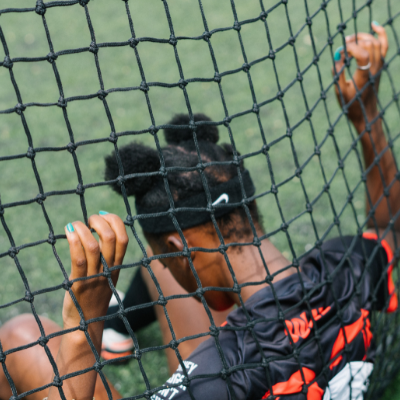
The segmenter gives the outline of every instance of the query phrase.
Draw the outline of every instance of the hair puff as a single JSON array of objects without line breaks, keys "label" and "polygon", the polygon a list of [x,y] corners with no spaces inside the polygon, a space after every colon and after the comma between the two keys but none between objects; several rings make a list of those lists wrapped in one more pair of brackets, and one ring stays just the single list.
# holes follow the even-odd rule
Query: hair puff
[{"label": "hair puff", "polygon": [[[130,174],[139,173],[146,173],[158,171],[160,167],[160,161],[157,151],[147,146],[134,142],[120,148],[119,149],[119,154],[123,167],[125,176]],[[130,196],[134,195],[140,197],[147,193],[151,188],[161,180],[160,175],[152,175],[150,176],[132,178],[125,178],[124,183],[127,195]],[[105,162],[106,166],[105,173],[105,180],[114,180],[120,176],[115,150],[110,156],[105,157]],[[114,182],[111,187],[118,193],[121,194],[121,186],[119,182]]]},{"label": "hair puff", "polygon": [[[178,144],[181,142],[186,141],[193,140],[193,131],[188,126],[190,123],[190,119],[188,115],[182,114],[178,114],[173,117],[173,119],[167,124],[172,125],[187,125],[187,127],[181,129],[179,128],[165,128],[164,130],[165,138],[168,144]],[[200,125],[196,127],[196,136],[198,141],[207,141],[213,143],[217,143],[219,139],[218,126],[208,125]],[[213,121],[210,118],[204,114],[194,114],[194,122],[204,121],[211,122]]]}]

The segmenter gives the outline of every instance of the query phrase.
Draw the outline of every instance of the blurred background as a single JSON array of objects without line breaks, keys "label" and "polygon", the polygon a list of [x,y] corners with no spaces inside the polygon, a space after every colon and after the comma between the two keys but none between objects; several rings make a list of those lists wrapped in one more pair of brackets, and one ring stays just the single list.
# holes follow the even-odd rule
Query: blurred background
[{"label": "blurred background", "polygon": [[[134,140],[155,147],[155,139],[149,132],[137,133],[152,126],[151,112],[157,127],[166,124],[175,113],[189,113],[184,93],[178,84],[182,72],[191,109],[195,113],[204,113],[219,123],[220,143],[233,141],[242,155],[249,154],[245,164],[254,178],[258,194],[267,193],[258,200],[267,232],[278,232],[269,238],[290,260],[312,249],[317,240],[325,240],[340,234],[353,234],[365,223],[364,188],[361,180],[360,148],[351,146],[356,134],[342,114],[336,100],[332,78],[333,56],[335,49],[343,44],[343,37],[358,31],[369,32],[372,19],[387,25],[390,47],[387,59],[390,67],[382,75],[379,97],[381,107],[385,109],[386,132],[394,141],[394,154],[400,162],[399,105],[393,98],[400,88],[398,41],[400,2],[388,0],[325,1],[321,8],[321,0],[289,1],[263,0],[202,0],[203,14],[197,0],[168,0],[168,9],[177,43],[176,48],[169,43],[171,31],[164,2],[157,0],[135,1],[91,0],[85,9],[76,1],[59,1],[46,8],[45,18],[54,53],[59,55],[55,60],[67,108],[57,106],[60,95],[53,64],[45,59],[50,49],[41,15],[35,13],[36,0],[0,0],[0,23],[5,42],[0,47],[0,60],[5,59],[5,44],[13,62],[14,86],[4,62],[0,70],[0,194],[7,226],[19,250],[18,259],[33,292],[61,284],[64,278],[52,248],[47,242],[49,230],[41,205],[34,201],[40,190],[30,158],[26,157],[29,131],[36,154],[34,160],[46,198],[43,205],[55,234],[63,234],[66,223],[84,219],[81,198],[74,192],[79,182],[73,156],[66,148],[72,136],[77,146],[75,153],[85,187],[84,202],[88,215],[106,210],[126,219],[127,211],[123,199],[107,186],[89,186],[104,181],[104,157],[113,151],[114,145],[107,139],[113,130],[119,135],[118,147]],[[25,297],[25,288],[14,261],[7,253],[11,245],[4,227],[0,227],[0,306]],[[134,360],[127,365],[106,367],[105,372],[125,397],[142,393],[146,388],[137,364]],[[63,289],[35,295],[34,305],[38,313],[61,323]],[[152,387],[161,385],[169,376],[163,351],[145,353],[142,359]],[[93,26],[110,119],[97,92],[101,89],[94,53],[88,50],[92,39],[87,18]],[[137,334],[141,348],[162,344],[156,323]],[[30,303],[21,301],[0,309],[0,323],[22,312],[30,312]],[[130,231],[131,237],[125,264],[141,261],[142,252]],[[69,271],[69,255],[66,241],[61,239],[54,244],[63,266]],[[125,290],[137,267],[122,270],[118,289]],[[18,102],[15,87],[19,90],[24,106],[25,127],[14,107]],[[128,42],[132,34],[125,4],[129,7],[137,42],[132,48]],[[278,201],[294,247],[290,250],[287,233],[279,230],[283,222],[277,205]],[[400,398],[394,394],[400,386],[396,382],[387,390],[385,398]],[[142,80],[140,64],[148,86],[148,103],[140,85]],[[227,114],[231,117],[232,139],[222,122]],[[272,174],[278,187],[277,200],[270,191]],[[307,201],[313,205],[314,230],[309,213],[305,213]],[[269,143],[270,169],[261,147]],[[303,171],[300,177],[296,176],[296,158]],[[252,110],[254,102],[259,105],[259,120]],[[214,80],[216,65],[221,78],[220,84]],[[208,41],[202,38],[206,29],[212,34]],[[161,130],[156,134],[161,144],[165,143]],[[241,67],[246,63],[252,67],[247,72]],[[330,192],[322,191],[329,181]],[[266,56],[275,51],[274,61]],[[339,217],[340,225],[334,225],[335,216]],[[30,8],[25,12],[14,12],[25,7]],[[41,240],[40,246],[27,246]],[[341,159],[345,165],[342,170],[338,164]],[[279,91],[284,94],[280,101],[277,97]],[[67,189],[71,194],[57,194]],[[293,137],[286,135],[289,127]],[[142,239],[141,229],[135,224]]]}]

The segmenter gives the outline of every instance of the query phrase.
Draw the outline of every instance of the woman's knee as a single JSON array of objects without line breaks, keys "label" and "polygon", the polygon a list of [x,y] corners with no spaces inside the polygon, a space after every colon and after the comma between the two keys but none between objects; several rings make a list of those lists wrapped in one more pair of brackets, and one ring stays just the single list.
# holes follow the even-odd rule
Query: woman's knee
[{"label": "woman's knee", "polygon": [[[0,340],[4,350],[17,347],[37,341],[42,336],[39,327],[38,323],[33,315],[29,314],[22,314],[13,318],[5,323],[0,329]],[[61,329],[56,323],[45,317],[40,317],[40,321],[46,335],[54,332]]]}]

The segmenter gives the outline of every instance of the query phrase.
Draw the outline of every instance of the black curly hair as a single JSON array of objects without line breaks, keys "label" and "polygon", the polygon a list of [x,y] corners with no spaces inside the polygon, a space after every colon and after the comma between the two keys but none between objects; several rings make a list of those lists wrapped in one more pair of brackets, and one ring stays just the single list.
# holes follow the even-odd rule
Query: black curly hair
[{"label": "black curly hair", "polygon": [[[212,122],[210,118],[203,114],[194,114],[194,122],[210,122],[210,124],[198,125],[196,130],[197,146],[203,162],[221,162],[204,168],[204,173],[210,188],[228,181],[237,176],[237,165],[229,162],[233,160],[233,147],[229,144],[218,145],[219,135],[218,128]],[[193,168],[199,163],[197,149],[193,137],[189,116],[182,114],[178,114],[167,124],[175,126],[164,130],[167,146],[162,149],[165,167],[176,167]],[[135,196],[137,206],[148,209],[165,210],[169,207],[169,201],[165,188],[163,178],[159,173],[150,176],[127,179],[124,184],[127,196]],[[159,171],[161,165],[158,150],[133,142],[119,149],[119,155],[122,162],[125,175],[137,173],[146,173]],[[168,171],[167,180],[174,202],[186,199],[204,192],[202,180],[198,169],[188,171]],[[241,207],[217,219],[218,226],[225,238],[229,238],[233,235],[239,238],[251,234],[251,228],[245,210]],[[105,158],[106,167],[105,176],[106,181],[115,180],[119,175],[119,168],[114,152]],[[256,226],[262,230],[261,222],[255,201],[251,201],[248,206],[252,219]],[[121,185],[116,182],[111,185],[117,193],[121,194]],[[238,167],[244,172],[243,160]],[[144,231],[147,238],[154,235]]]}]

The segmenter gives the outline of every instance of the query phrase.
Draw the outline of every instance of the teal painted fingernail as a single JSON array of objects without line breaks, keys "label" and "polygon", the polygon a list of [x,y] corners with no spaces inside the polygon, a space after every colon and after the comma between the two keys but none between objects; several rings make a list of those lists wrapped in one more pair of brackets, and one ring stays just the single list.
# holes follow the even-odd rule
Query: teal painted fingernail
[{"label": "teal painted fingernail", "polygon": [[67,227],[68,232],[72,233],[73,231],[74,233],[74,228],[72,224],[70,222],[69,224],[68,222]]},{"label": "teal painted fingernail", "polygon": [[343,50],[343,46],[339,46],[341,47],[338,47],[336,51],[335,50],[334,59],[336,61],[340,61],[341,57],[341,51]]},{"label": "teal painted fingernail", "polygon": [[380,25],[377,21],[373,21],[372,23],[377,26],[381,26]]},{"label": "teal painted fingernail", "polygon": [[99,215],[107,215],[108,213],[109,212],[103,211],[99,211]]}]

